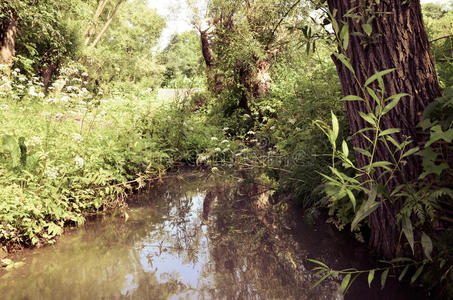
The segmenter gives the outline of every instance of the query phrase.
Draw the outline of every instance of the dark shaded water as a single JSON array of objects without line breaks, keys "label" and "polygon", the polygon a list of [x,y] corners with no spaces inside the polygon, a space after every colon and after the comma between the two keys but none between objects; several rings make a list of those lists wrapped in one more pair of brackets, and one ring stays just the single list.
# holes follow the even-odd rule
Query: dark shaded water
[{"label": "dark shaded water", "polygon": [[[366,257],[364,250],[355,249],[356,244],[348,240],[341,239],[328,227],[310,229],[297,219],[289,221],[282,211],[271,206],[263,188],[248,184],[239,184],[225,178],[215,179],[205,173],[193,173],[183,178],[168,180],[151,191],[134,198],[131,203],[128,220],[112,217],[103,217],[65,235],[55,245],[22,253],[12,259],[25,261],[25,266],[0,275],[0,300],[101,299],[317,299],[343,299],[338,290],[338,280],[328,280],[315,289],[310,288],[317,279],[310,270],[313,266],[307,265],[306,258],[315,258],[337,266],[356,267],[360,256]],[[349,294],[349,299],[416,299],[401,288],[390,284],[383,292],[377,289],[369,290],[365,283],[354,285]]]}]

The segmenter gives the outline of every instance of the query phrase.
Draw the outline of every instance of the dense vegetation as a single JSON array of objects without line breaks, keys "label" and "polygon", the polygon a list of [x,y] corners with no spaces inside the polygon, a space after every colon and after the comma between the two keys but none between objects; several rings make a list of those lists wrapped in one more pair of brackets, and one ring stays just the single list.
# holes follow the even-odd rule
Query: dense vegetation
[{"label": "dense vegetation", "polygon": [[[383,285],[389,275],[411,283],[420,282],[429,288],[435,287],[439,297],[453,297],[452,277],[453,169],[453,5],[423,4],[423,19],[419,1],[395,1],[391,5],[376,0],[353,5],[334,0],[324,1],[210,0],[201,8],[198,2],[188,1],[193,12],[194,31],[174,35],[161,51],[156,46],[166,21],[142,0],[57,1],[8,0],[0,2],[0,198],[0,255],[21,247],[53,243],[66,227],[81,224],[88,215],[113,211],[127,218],[125,198],[128,192],[163,174],[166,170],[183,165],[204,165],[219,173],[223,167],[249,170],[262,183],[281,193],[291,194],[311,218],[321,215],[340,230],[347,228],[361,241],[368,243],[375,256],[387,261],[371,270],[333,270],[321,262],[314,261],[322,278],[342,274],[344,291],[363,272],[370,282],[379,275]],[[189,94],[170,99],[161,99],[160,88],[190,89]],[[10,260],[2,260],[2,265],[15,266]]]}]

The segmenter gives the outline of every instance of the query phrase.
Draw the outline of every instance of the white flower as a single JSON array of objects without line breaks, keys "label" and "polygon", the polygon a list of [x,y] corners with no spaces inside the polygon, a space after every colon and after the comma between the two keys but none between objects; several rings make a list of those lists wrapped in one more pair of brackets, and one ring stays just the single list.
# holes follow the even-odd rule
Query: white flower
[{"label": "white flower", "polygon": [[223,130],[224,131],[228,131],[230,129],[228,127],[224,127]]},{"label": "white flower", "polygon": [[15,72],[20,73],[20,69],[19,68],[15,68],[14,71]]},{"label": "white flower", "polygon": [[250,130],[250,131],[247,132],[247,134],[252,135],[256,134],[255,133],[255,132]]},{"label": "white flower", "polygon": [[83,141],[83,137],[78,133],[73,133],[72,136],[72,140],[77,143],[79,143]]},{"label": "white flower", "polygon": [[76,168],[80,168],[79,169],[84,167],[84,162],[83,158],[82,158],[78,156],[74,159]]},{"label": "white flower", "polygon": [[17,79],[21,82],[23,82],[27,81],[26,77],[21,76],[22,77],[20,77]]},{"label": "white flower", "polygon": [[212,142],[213,141],[217,141],[219,139],[216,137],[211,137]]},{"label": "white flower", "polygon": [[229,142],[229,141],[225,139],[225,140],[222,141],[221,144],[225,144]]},{"label": "white flower", "polygon": [[40,94],[36,93],[34,85],[33,87],[32,85],[29,89],[28,94],[31,96],[35,96],[33,97],[40,96],[38,95]]},{"label": "white flower", "polygon": [[45,96],[44,92],[40,92],[36,95],[40,98],[44,98]]},{"label": "white flower", "polygon": [[49,167],[51,168],[46,168],[46,171],[45,169],[44,173],[48,178],[52,179],[56,179],[58,177],[59,171],[58,173],[58,168],[56,167]]},{"label": "white flower", "polygon": [[82,75],[82,76],[87,77],[88,75],[88,73],[87,72],[83,72]]},{"label": "white flower", "polygon": [[17,76],[19,74],[15,71],[13,71],[12,74],[13,76]]},{"label": "white flower", "polygon": [[216,152],[221,152],[221,148],[218,147],[213,150]]},{"label": "white flower", "polygon": [[200,154],[197,159],[197,162],[200,163],[205,161],[210,157],[206,156],[208,155]]}]

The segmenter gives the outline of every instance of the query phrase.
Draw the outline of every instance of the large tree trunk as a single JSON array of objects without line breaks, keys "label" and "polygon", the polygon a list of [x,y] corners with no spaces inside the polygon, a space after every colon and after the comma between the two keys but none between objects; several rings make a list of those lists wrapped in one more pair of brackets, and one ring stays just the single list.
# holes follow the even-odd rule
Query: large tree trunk
[{"label": "large tree trunk", "polygon": [[0,34],[0,64],[9,66],[12,65],[15,54],[15,49],[17,30],[17,23],[12,11],[8,10],[7,14],[9,14],[9,19],[7,23],[2,26]]},{"label": "large tree trunk", "polygon": [[[328,0],[328,5],[331,12],[337,11],[335,16],[341,28],[342,22],[349,23],[349,33],[360,32],[362,36],[350,35],[349,46],[345,54],[350,58],[358,80],[363,84],[371,76],[377,72],[396,67],[396,71],[389,74],[384,77],[386,97],[399,93],[407,93],[411,95],[403,98],[397,106],[384,117],[381,124],[381,128],[401,128],[401,133],[396,136],[401,142],[404,136],[409,136],[416,143],[423,141],[423,135],[416,131],[416,126],[421,118],[423,111],[428,104],[441,94],[422,17],[420,1],[389,0],[373,1],[356,1]],[[396,214],[399,207],[398,203],[383,202],[379,209],[370,216],[371,234],[370,245],[380,256],[389,257],[395,254],[400,233],[400,227],[396,220]],[[386,187],[391,190],[399,184],[417,179],[421,169],[419,158],[409,157],[407,164],[402,167],[402,172],[396,176]],[[364,97],[352,73],[340,62],[334,59],[344,95],[356,95]],[[352,134],[368,126],[364,120],[359,116],[358,112],[369,113],[364,103],[356,101],[346,103],[350,128]],[[358,7],[353,13],[365,16],[363,4],[372,7],[372,13],[376,17],[371,24],[374,36],[368,37],[361,25],[367,20],[357,21],[343,17],[351,8]],[[390,159],[388,152],[381,143],[376,152],[375,161],[385,161]],[[355,134],[352,141],[354,146],[367,149],[369,144],[360,134]],[[356,152],[357,163],[360,168],[370,163],[368,158]],[[381,178],[381,183],[385,183],[386,178]]]}]

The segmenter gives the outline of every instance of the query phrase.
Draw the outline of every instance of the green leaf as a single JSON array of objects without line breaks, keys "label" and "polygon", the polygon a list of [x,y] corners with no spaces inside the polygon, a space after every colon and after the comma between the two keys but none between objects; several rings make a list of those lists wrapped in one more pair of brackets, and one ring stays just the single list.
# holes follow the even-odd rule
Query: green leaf
[{"label": "green leaf", "polygon": [[375,269],[372,270],[371,269],[368,275],[368,282],[370,288],[371,286],[371,284],[374,278],[375,273]]},{"label": "green leaf", "polygon": [[381,105],[381,99],[379,98],[375,92],[375,91],[368,87],[366,87],[368,93],[375,101],[378,105]]},{"label": "green leaf", "polygon": [[352,66],[349,61],[349,60],[344,54],[340,53],[334,53],[335,57],[342,62],[343,65],[347,68],[354,74],[355,74],[355,72]]},{"label": "green leaf", "polygon": [[412,224],[409,216],[407,215],[405,215],[402,220],[402,229],[409,243],[413,253],[414,253],[414,237]]},{"label": "green leaf", "polygon": [[402,97],[409,96],[409,94],[402,93],[400,94],[394,95],[386,99],[386,101],[393,99],[393,100],[384,107],[382,114],[383,115],[387,114],[388,112],[394,108],[398,104]]},{"label": "green leaf", "polygon": [[313,259],[309,259],[307,260],[313,263],[317,264],[325,268],[325,269],[329,269],[329,267],[324,263],[320,261]]},{"label": "green leaf", "polygon": [[315,283],[311,288],[315,288],[316,287],[320,284],[326,279],[332,275],[332,272],[328,272],[330,273],[325,274],[322,278]]},{"label": "green leaf", "polygon": [[386,281],[389,271],[389,269],[387,269],[382,273],[381,278],[381,288],[382,290],[385,286]]},{"label": "green leaf", "polygon": [[396,70],[395,68],[391,68],[393,69],[389,69],[382,71],[378,72],[373,75],[366,81],[364,86],[366,87],[367,86],[379,78],[381,78],[386,75]]},{"label": "green leaf", "polygon": [[398,278],[398,281],[401,281],[403,279],[409,268],[409,265],[405,266],[405,267],[401,273]]},{"label": "green leaf", "polygon": [[378,135],[381,136],[379,137],[388,135],[401,132],[401,129],[399,128],[389,128],[391,129],[387,129],[383,131]]},{"label": "green leaf", "polygon": [[346,141],[343,140],[342,145],[342,149],[343,153],[346,158],[349,156],[349,149],[347,144]]},{"label": "green leaf", "polygon": [[361,117],[366,121],[371,124],[371,125],[376,126],[376,122],[373,115],[371,114],[366,114],[360,111],[358,112]]},{"label": "green leaf", "polygon": [[356,199],[354,195],[350,190],[346,190],[346,191],[351,202],[352,203],[354,212],[356,211]]},{"label": "green leaf", "polygon": [[419,151],[420,149],[419,147],[415,147],[413,148],[412,148],[406,152],[402,155],[402,158],[412,155]]},{"label": "green leaf", "polygon": [[412,277],[411,276],[411,281],[410,281],[412,285],[415,282],[422,272],[424,267],[424,264],[422,264],[416,271]]},{"label": "green leaf", "polygon": [[339,133],[339,124],[338,119],[335,114],[331,111],[332,123],[332,131],[333,135],[332,137],[333,141],[336,141],[337,138]]},{"label": "green leaf", "polygon": [[425,146],[428,147],[433,143],[440,140],[444,140],[445,142],[450,143],[453,141],[453,127],[446,131],[443,131],[440,125],[437,125],[431,128],[430,137],[429,141],[427,142]]},{"label": "green leaf", "polygon": [[340,38],[342,41],[342,45],[344,50],[347,50],[349,45],[349,26],[348,24],[344,24],[341,30],[340,34]]},{"label": "green leaf", "polygon": [[431,254],[433,250],[433,246],[431,238],[424,232],[422,234],[421,240],[421,244],[426,257],[431,261],[432,261]]},{"label": "green leaf", "polygon": [[358,224],[372,213],[380,206],[380,202],[376,202],[375,200],[377,195],[377,188],[376,186],[372,186],[370,190],[369,196],[367,201],[363,203],[358,211],[355,216],[351,224],[351,231],[353,231]]},{"label": "green leaf", "polygon": [[365,33],[369,36],[371,36],[372,30],[372,26],[370,24],[366,23],[362,24],[362,27]]},{"label": "green leaf", "polygon": [[354,95],[349,95],[344,97],[343,96],[342,101],[365,101],[364,99],[358,96]]},{"label": "green leaf", "polygon": [[347,274],[343,279],[341,285],[341,293],[345,294],[344,293],[349,284],[351,278],[351,274]]}]

